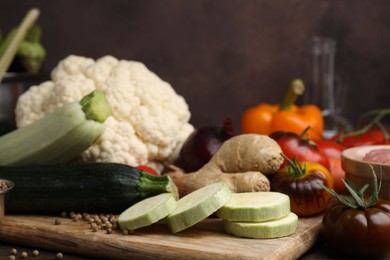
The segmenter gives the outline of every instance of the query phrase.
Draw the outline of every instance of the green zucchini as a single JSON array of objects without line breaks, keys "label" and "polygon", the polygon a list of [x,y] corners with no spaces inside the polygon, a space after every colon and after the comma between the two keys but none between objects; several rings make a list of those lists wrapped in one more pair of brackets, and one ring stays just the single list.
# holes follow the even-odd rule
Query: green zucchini
[{"label": "green zucchini", "polygon": [[5,166],[0,166],[0,178],[13,181],[16,185],[7,195],[5,201],[5,208],[7,213],[19,213],[58,214],[63,211],[72,211],[94,213],[111,213],[116,214],[122,212],[134,204],[146,198],[163,193],[172,192],[178,198],[177,188],[169,176],[154,176],[146,172],[127,165],[115,163],[79,163],[77,164],[18,166],[11,167]]},{"label": "green zucchini", "polygon": [[58,109],[52,113],[31,124],[13,131],[0,137],[0,165],[6,166],[11,165],[19,166],[35,164],[52,164],[68,162],[78,156],[92,145],[100,136],[104,129],[103,121],[111,114],[111,110],[103,92],[99,91],[94,91],[87,95],[79,102],[75,102],[69,103]]}]

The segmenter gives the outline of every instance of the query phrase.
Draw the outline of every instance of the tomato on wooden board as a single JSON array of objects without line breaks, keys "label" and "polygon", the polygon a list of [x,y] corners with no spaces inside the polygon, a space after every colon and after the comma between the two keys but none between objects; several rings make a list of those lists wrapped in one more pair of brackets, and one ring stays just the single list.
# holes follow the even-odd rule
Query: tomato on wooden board
[{"label": "tomato on wooden board", "polygon": [[145,165],[140,165],[136,166],[137,169],[148,172],[149,173],[152,175],[156,175],[156,176],[160,175],[157,171],[150,167]]},{"label": "tomato on wooden board", "polygon": [[277,142],[281,148],[283,152],[288,158],[292,158],[296,157],[299,161],[303,161],[320,163],[328,169],[330,167],[328,158],[324,151],[323,151],[314,143],[308,139],[303,138],[302,136],[292,132],[273,132],[269,136]]},{"label": "tomato on wooden board", "polygon": [[346,185],[352,196],[340,195],[330,190],[329,191],[335,197],[330,200],[324,215],[322,223],[324,238],[328,244],[340,252],[349,256],[360,257],[378,257],[390,254],[390,201],[378,199],[379,188],[376,179],[375,174],[373,174],[374,178],[372,195],[368,198],[364,194],[364,189],[360,190],[346,181]]},{"label": "tomato on wooden board", "polygon": [[299,216],[304,217],[315,215],[324,211],[328,203],[328,199],[332,196],[322,188],[321,184],[333,190],[333,179],[327,168],[318,163],[308,162],[300,162],[296,159],[292,160],[284,156],[290,165],[282,167],[282,169],[273,174],[270,178],[271,190],[286,194],[290,197],[291,211]]}]

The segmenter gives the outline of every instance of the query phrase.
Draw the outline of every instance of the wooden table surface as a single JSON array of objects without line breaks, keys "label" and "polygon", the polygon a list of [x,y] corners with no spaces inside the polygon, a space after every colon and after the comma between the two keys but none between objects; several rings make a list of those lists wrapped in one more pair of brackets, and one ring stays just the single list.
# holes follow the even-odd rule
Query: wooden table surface
[{"label": "wooden table surface", "polygon": [[[218,218],[209,218],[178,234],[171,234],[164,220],[151,226],[143,228],[130,235],[124,235],[118,230],[109,234],[104,230],[93,232],[88,221],[74,221],[68,218],[59,218],[51,216],[8,215],[3,218],[0,230],[0,259],[7,259],[14,247],[17,251],[16,259],[21,259],[21,253],[25,252],[31,259],[33,250],[39,250],[39,259],[56,259],[57,253],[62,253],[65,259],[91,259],[100,257],[104,258],[139,259],[189,259],[193,258],[200,259],[270,259],[294,259],[301,256],[315,244],[320,228],[321,216],[299,220],[297,229],[292,236],[274,239],[257,240],[253,239],[239,238],[226,234],[223,230],[222,221]],[[59,224],[55,224],[58,220]]]},{"label": "wooden table surface", "polygon": [[[29,247],[10,244],[0,243],[0,259],[8,259],[9,253],[13,248],[17,249],[18,254],[16,259],[20,259],[20,252],[28,252],[28,259],[41,259],[39,260],[57,259],[56,256],[59,252],[40,249],[35,247]],[[316,243],[309,251],[299,258],[301,260],[322,260],[331,259],[338,260],[345,259],[347,258],[340,255],[340,254],[328,246],[323,240],[320,235]],[[84,260],[97,259],[72,254],[63,253],[64,259]],[[39,257],[32,257],[32,250],[39,250]],[[390,259],[390,256],[378,259],[376,260],[381,260]]]},{"label": "wooden table surface", "polygon": [[[40,259],[44,260],[49,259],[56,259],[57,251],[51,251],[38,248],[34,247],[29,247],[10,244],[2,243],[0,245],[0,259],[7,259],[10,254],[11,249],[15,248],[18,252],[16,259],[20,259],[20,252],[27,252],[28,256],[27,260],[28,259]],[[330,259],[346,259],[341,257],[324,243],[323,241],[318,241],[308,252],[298,259],[307,260],[316,260],[323,259],[321,260]],[[97,259],[93,258],[71,254],[63,253],[64,259],[86,260],[91,259]],[[32,250],[39,250],[39,257],[32,257]]]},{"label": "wooden table surface", "polygon": [[240,238],[226,234],[223,229],[223,223],[221,219],[212,217],[204,220],[180,233],[172,234],[164,220],[158,222],[150,226],[140,229],[129,235],[124,235],[118,230],[113,230],[109,233],[105,230],[99,230],[93,231],[87,220],[79,220],[75,221],[69,218],[58,218],[53,216],[7,215],[3,220],[0,229],[0,240],[6,248],[3,253],[5,257],[10,254],[10,250],[14,247],[18,250],[18,257],[24,251],[30,256],[34,249],[39,250],[42,256],[53,257],[58,253],[80,255],[91,257],[99,257],[125,259],[186,259],[190,258],[197,259],[209,259],[213,260],[220,259],[295,259],[301,256],[315,244],[320,228],[321,216],[299,219],[297,229],[291,236],[274,239],[256,239]]}]

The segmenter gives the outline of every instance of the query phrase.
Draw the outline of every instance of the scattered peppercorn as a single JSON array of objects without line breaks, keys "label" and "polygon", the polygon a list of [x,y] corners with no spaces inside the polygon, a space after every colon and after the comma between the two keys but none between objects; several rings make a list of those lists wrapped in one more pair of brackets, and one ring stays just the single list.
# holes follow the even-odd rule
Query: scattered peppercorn
[{"label": "scattered peppercorn", "polygon": [[110,222],[106,222],[105,224],[107,229],[108,228],[112,229],[112,225],[113,226]]},{"label": "scattered peppercorn", "polygon": [[84,220],[88,220],[90,218],[90,214],[86,213],[82,213],[82,217]]},{"label": "scattered peppercorn", "polygon": [[16,256],[14,255],[9,255],[8,259],[11,260],[15,260],[16,258]]},{"label": "scattered peppercorn", "polygon": [[110,219],[111,220],[116,220],[116,216],[114,215],[112,215]]},{"label": "scattered peppercorn", "polygon": [[54,224],[56,225],[60,225],[61,223],[62,222],[58,219],[55,219]]},{"label": "scattered peppercorn", "polygon": [[93,232],[97,232],[98,228],[98,227],[96,223],[92,223],[91,226],[91,228]]},{"label": "scattered peppercorn", "polygon": [[27,252],[23,251],[21,254],[21,258],[27,258],[28,255]]},{"label": "scattered peppercorn", "polygon": [[90,226],[90,227],[93,232],[97,232],[99,230],[106,230],[107,233],[112,233],[113,230],[120,230],[117,220],[118,215],[112,214],[94,214],[74,212],[73,211],[68,214],[66,212],[62,212],[60,216],[67,216],[73,220],[74,222],[81,221],[87,222]]},{"label": "scattered peppercorn", "polygon": [[63,258],[63,254],[61,253],[57,253],[56,258],[58,259],[62,259]]},{"label": "scattered peppercorn", "polygon": [[16,255],[18,251],[17,250],[16,248],[12,248],[10,251],[10,254],[15,255]]},{"label": "scattered peppercorn", "polygon": [[39,251],[37,250],[33,250],[32,253],[33,256],[39,256]]},{"label": "scattered peppercorn", "polygon": [[112,225],[112,229],[115,230],[119,229],[118,226],[118,224],[117,223],[113,223]]}]

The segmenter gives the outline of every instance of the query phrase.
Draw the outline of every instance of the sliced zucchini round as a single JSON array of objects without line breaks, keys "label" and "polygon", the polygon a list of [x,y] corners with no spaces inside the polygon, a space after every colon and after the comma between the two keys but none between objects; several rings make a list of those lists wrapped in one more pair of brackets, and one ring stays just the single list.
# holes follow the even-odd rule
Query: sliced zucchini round
[{"label": "sliced zucchini round", "polygon": [[185,196],[179,200],[176,209],[172,213],[167,216],[167,221],[170,228],[173,233],[181,231],[201,221],[209,216],[215,212],[227,202],[231,196],[231,191],[224,183],[220,182],[208,185],[193,192]]},{"label": "sliced zucchini round", "polygon": [[145,199],[135,204],[129,208],[119,215],[118,219],[118,223],[122,231],[123,230],[128,230],[133,231],[136,229],[143,227],[148,226],[164,218],[169,214],[175,209],[177,205],[177,201],[172,193],[163,193],[156,196]]},{"label": "sliced zucchini round", "polygon": [[297,227],[298,221],[298,217],[295,213],[291,213],[285,217],[278,219],[269,221],[261,222],[237,222],[226,220],[224,220],[224,228],[226,232],[232,235],[240,237],[253,238],[259,239],[274,238],[278,238],[288,236],[294,233]]},{"label": "sliced zucchini round", "polygon": [[233,194],[227,203],[216,212],[218,217],[232,221],[244,221],[259,222],[277,219],[287,216],[290,212],[290,203],[289,196],[285,194],[277,192],[250,192],[246,193],[237,193]]}]

